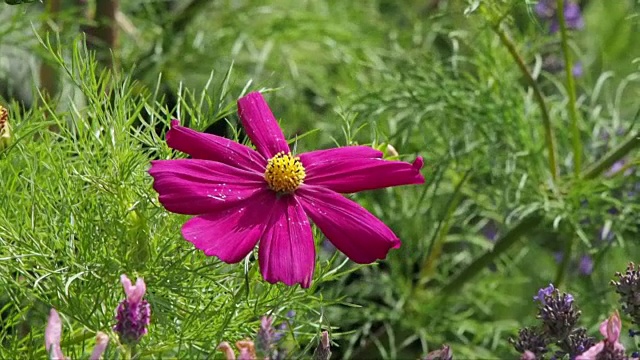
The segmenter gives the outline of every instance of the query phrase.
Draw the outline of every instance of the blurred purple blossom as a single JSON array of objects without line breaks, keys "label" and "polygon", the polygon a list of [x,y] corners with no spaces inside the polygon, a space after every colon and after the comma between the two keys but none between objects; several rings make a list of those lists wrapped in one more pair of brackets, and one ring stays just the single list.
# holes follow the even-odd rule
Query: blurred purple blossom
[{"label": "blurred purple blossom", "polygon": [[482,235],[492,242],[495,242],[498,236],[499,229],[496,221],[489,219],[486,224],[482,227],[481,231]]},{"label": "blurred purple blossom", "polygon": [[[552,73],[558,73],[565,70],[565,65],[564,61],[558,56],[554,54],[550,54],[543,57],[542,68],[546,71]],[[573,65],[572,69],[572,73],[574,77],[581,77],[583,74],[583,68],[582,63],[578,62]]]},{"label": "blurred purple blossom", "polygon": [[611,178],[624,169],[623,176],[628,176],[632,175],[634,171],[633,167],[629,167],[625,169],[626,163],[627,165],[627,160],[625,159],[621,159],[614,163],[605,173],[605,177]]},{"label": "blurred purple blossom", "polygon": [[593,263],[593,259],[588,255],[584,255],[580,258],[579,267],[578,265],[579,272],[583,275],[589,275],[592,273],[594,265]]},{"label": "blurred purple blossom", "polygon": [[[557,2],[554,0],[539,0],[535,7],[535,11],[538,17],[543,21],[549,24],[549,32],[553,34],[559,30],[559,25],[557,13]],[[584,28],[584,20],[582,16],[581,10],[578,4],[572,1],[564,1],[564,13],[567,29],[574,29],[578,30]]]}]

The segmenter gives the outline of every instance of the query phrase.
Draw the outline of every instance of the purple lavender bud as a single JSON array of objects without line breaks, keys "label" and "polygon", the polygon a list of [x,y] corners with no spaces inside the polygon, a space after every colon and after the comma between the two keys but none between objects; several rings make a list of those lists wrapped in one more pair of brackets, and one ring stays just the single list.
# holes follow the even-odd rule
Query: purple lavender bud
[{"label": "purple lavender bud", "polygon": [[534,9],[539,18],[546,20],[551,20],[555,16],[555,12],[556,6],[554,0],[539,0]]},{"label": "purple lavender bud", "polygon": [[489,220],[482,228],[481,231],[484,237],[488,239],[489,241],[494,242],[495,242],[498,236],[498,231],[499,231],[497,223],[493,220]]},{"label": "purple lavender bud", "polygon": [[622,305],[623,312],[630,316],[634,324],[640,325],[640,266],[635,267],[634,263],[630,263],[624,275],[619,272],[616,273],[617,281],[612,281],[612,285],[616,287],[616,292],[621,296],[620,301]]},{"label": "purple lavender bud", "polygon": [[534,354],[535,358],[539,358],[548,351],[547,346],[549,342],[539,329],[533,328],[524,328],[519,331],[518,339],[510,338],[509,341],[519,353],[524,353],[528,351]]},{"label": "purple lavender bud", "polygon": [[[549,32],[553,34],[559,30],[559,24],[556,12],[557,12],[557,5],[555,0],[539,0],[534,9],[539,18],[549,24]],[[564,13],[567,29],[582,29],[584,26],[584,20],[582,16],[580,7],[577,3],[569,1],[565,1],[564,6]]]},{"label": "purple lavender bud", "polygon": [[121,343],[130,344],[134,344],[140,341],[141,337],[149,332],[147,328],[150,322],[150,305],[143,297],[146,291],[146,286],[142,278],[138,278],[134,286],[124,273],[121,277],[121,281],[127,298],[120,303],[116,311],[116,324],[113,329],[119,335]]},{"label": "purple lavender bud", "polygon": [[263,316],[261,320],[261,324],[256,336],[256,350],[260,356],[265,357],[270,357],[272,352],[274,343],[275,343],[274,339],[276,335],[275,329],[273,327],[273,318],[269,316]]},{"label": "purple lavender bud", "polygon": [[578,62],[579,63],[575,63],[572,69],[572,73],[574,77],[581,77],[583,74],[583,68],[582,63]]},{"label": "purple lavender bud", "polygon": [[592,273],[594,265],[591,256],[587,255],[583,255],[580,260],[578,268],[579,268],[579,272],[583,275],[589,275]]},{"label": "purple lavender bud", "polygon": [[544,299],[540,301],[538,317],[543,323],[543,331],[549,338],[561,341],[567,338],[574,328],[580,316],[580,312],[574,308],[574,300],[572,294],[562,293],[556,289],[551,294],[547,294],[549,288],[546,288],[547,292],[544,293]]},{"label": "purple lavender bud", "polygon": [[537,296],[534,296],[533,299],[534,301],[538,301],[542,304],[540,305],[545,305],[545,298],[550,295],[554,292],[555,288],[553,284],[549,284],[549,286],[548,287],[539,289]]},{"label": "purple lavender bud", "polygon": [[565,343],[568,347],[562,349],[569,353],[571,359],[583,353],[588,349],[595,345],[595,338],[588,336],[585,328],[577,328],[569,335],[568,339]]},{"label": "purple lavender bud", "polygon": [[[561,251],[557,251],[553,253],[553,257],[555,262],[559,264],[560,263],[561,263],[564,257],[564,253]],[[534,300],[536,299],[534,296]]]},{"label": "purple lavender bud", "polygon": [[565,1],[565,6],[564,13],[566,24],[568,29],[574,29],[578,30],[584,28],[584,21],[582,15],[581,10],[578,4],[570,1]]}]

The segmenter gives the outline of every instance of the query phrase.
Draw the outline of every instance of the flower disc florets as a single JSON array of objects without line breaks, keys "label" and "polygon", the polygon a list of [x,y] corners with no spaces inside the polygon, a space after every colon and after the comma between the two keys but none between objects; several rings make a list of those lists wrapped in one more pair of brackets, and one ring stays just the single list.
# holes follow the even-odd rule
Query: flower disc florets
[{"label": "flower disc florets", "polygon": [[304,168],[299,158],[283,152],[279,152],[268,161],[264,177],[270,189],[279,193],[291,193],[297,189],[303,182],[306,176]]}]

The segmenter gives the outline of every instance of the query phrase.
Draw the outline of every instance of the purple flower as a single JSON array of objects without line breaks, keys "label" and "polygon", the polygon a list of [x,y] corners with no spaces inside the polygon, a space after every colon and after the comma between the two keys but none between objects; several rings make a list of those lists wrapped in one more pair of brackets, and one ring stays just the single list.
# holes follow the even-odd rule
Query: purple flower
[{"label": "purple flower", "polygon": [[541,305],[545,305],[545,299],[546,297],[551,295],[555,290],[555,288],[553,284],[549,284],[549,286],[548,287],[539,289],[537,296],[534,296],[533,299],[535,301],[539,301]]},{"label": "purple flower", "polygon": [[634,171],[633,167],[629,167],[625,168],[627,161],[626,159],[621,159],[616,162],[606,171],[604,175],[609,178],[613,177],[618,174],[618,173],[624,169],[623,176],[630,176]]},{"label": "purple flower", "polygon": [[580,316],[580,312],[574,308],[574,299],[571,294],[565,293],[553,288],[553,284],[548,287],[540,290],[537,297],[540,302],[538,309],[538,318],[542,320],[544,333],[552,339],[559,341],[564,339],[571,334]]},{"label": "purple flower", "polygon": [[266,357],[270,357],[273,350],[273,347],[276,342],[277,333],[273,326],[273,318],[269,316],[263,316],[261,322],[260,328],[258,331],[255,344],[256,350],[261,356]]},{"label": "purple flower", "polygon": [[580,273],[584,275],[589,275],[592,273],[594,264],[592,258],[588,255],[583,255],[580,260],[578,268]]},{"label": "purple flower", "polygon": [[489,219],[487,222],[482,228],[481,231],[484,237],[485,237],[492,242],[495,242],[498,236],[499,229],[497,223],[493,220]]},{"label": "purple flower", "polygon": [[[554,54],[549,54],[543,58],[542,69],[551,73],[558,73],[565,70],[565,62],[558,56]],[[574,77],[578,77],[582,76],[583,72],[583,68],[582,63],[578,62],[573,65],[572,69],[572,73]]]},{"label": "purple flower", "polygon": [[574,77],[581,77],[583,74],[583,68],[582,63],[578,62],[579,63],[575,63],[572,69],[572,73]]},{"label": "purple flower", "polygon": [[142,278],[137,278],[135,286],[124,273],[121,277],[121,281],[127,298],[120,303],[116,312],[116,324],[113,329],[119,335],[121,342],[129,344],[137,343],[148,331],[147,327],[150,322],[150,305],[143,297],[146,291],[146,286]]},{"label": "purple flower", "polygon": [[[549,24],[549,32],[553,34],[559,30],[559,26],[558,17],[556,13],[557,8],[557,4],[555,0],[540,0],[535,7],[535,11],[539,18]],[[567,29],[582,29],[584,26],[584,22],[579,5],[571,1],[564,1],[564,13]]]}]

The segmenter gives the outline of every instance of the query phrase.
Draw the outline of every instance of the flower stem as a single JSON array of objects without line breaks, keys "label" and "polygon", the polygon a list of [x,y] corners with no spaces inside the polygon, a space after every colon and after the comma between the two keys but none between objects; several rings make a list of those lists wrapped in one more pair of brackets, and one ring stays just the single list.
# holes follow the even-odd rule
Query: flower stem
[{"label": "flower stem", "polygon": [[557,0],[557,14],[560,27],[561,45],[564,58],[567,90],[569,98],[567,108],[571,123],[572,140],[573,150],[573,157],[574,173],[575,177],[580,177],[582,162],[582,146],[581,137],[576,106],[576,95],[575,82],[573,74],[573,63],[571,58],[571,54],[568,42],[568,37],[567,26],[564,12],[565,4],[565,0]]},{"label": "flower stem", "polygon": [[441,293],[445,296],[451,295],[460,289],[465,283],[469,282],[472,278],[480,273],[500,255],[509,249],[520,237],[528,232],[542,222],[543,218],[539,210],[528,215],[497,241],[493,248],[475,260],[464,269],[451,281],[441,289]]},{"label": "flower stem", "polygon": [[612,166],[616,162],[622,158],[635,148],[640,146],[640,133],[635,132],[625,140],[625,141],[605,155],[604,157],[593,164],[584,171],[582,175],[583,179],[593,179]]},{"label": "flower stem", "polygon": [[534,96],[540,108],[543,124],[545,131],[545,139],[549,160],[549,168],[554,184],[556,181],[558,176],[556,156],[556,148],[554,136],[549,113],[547,106],[541,91],[523,59],[518,52],[513,42],[508,36],[503,29],[501,29],[499,24],[492,26],[494,31],[499,37],[502,43],[507,49],[519,68],[528,84],[532,88]]},{"label": "flower stem", "polygon": [[562,260],[557,270],[555,279],[554,283],[556,287],[560,287],[563,281],[569,267],[573,255],[573,251],[575,240],[574,242],[575,237],[571,237],[568,241],[566,241]]}]

